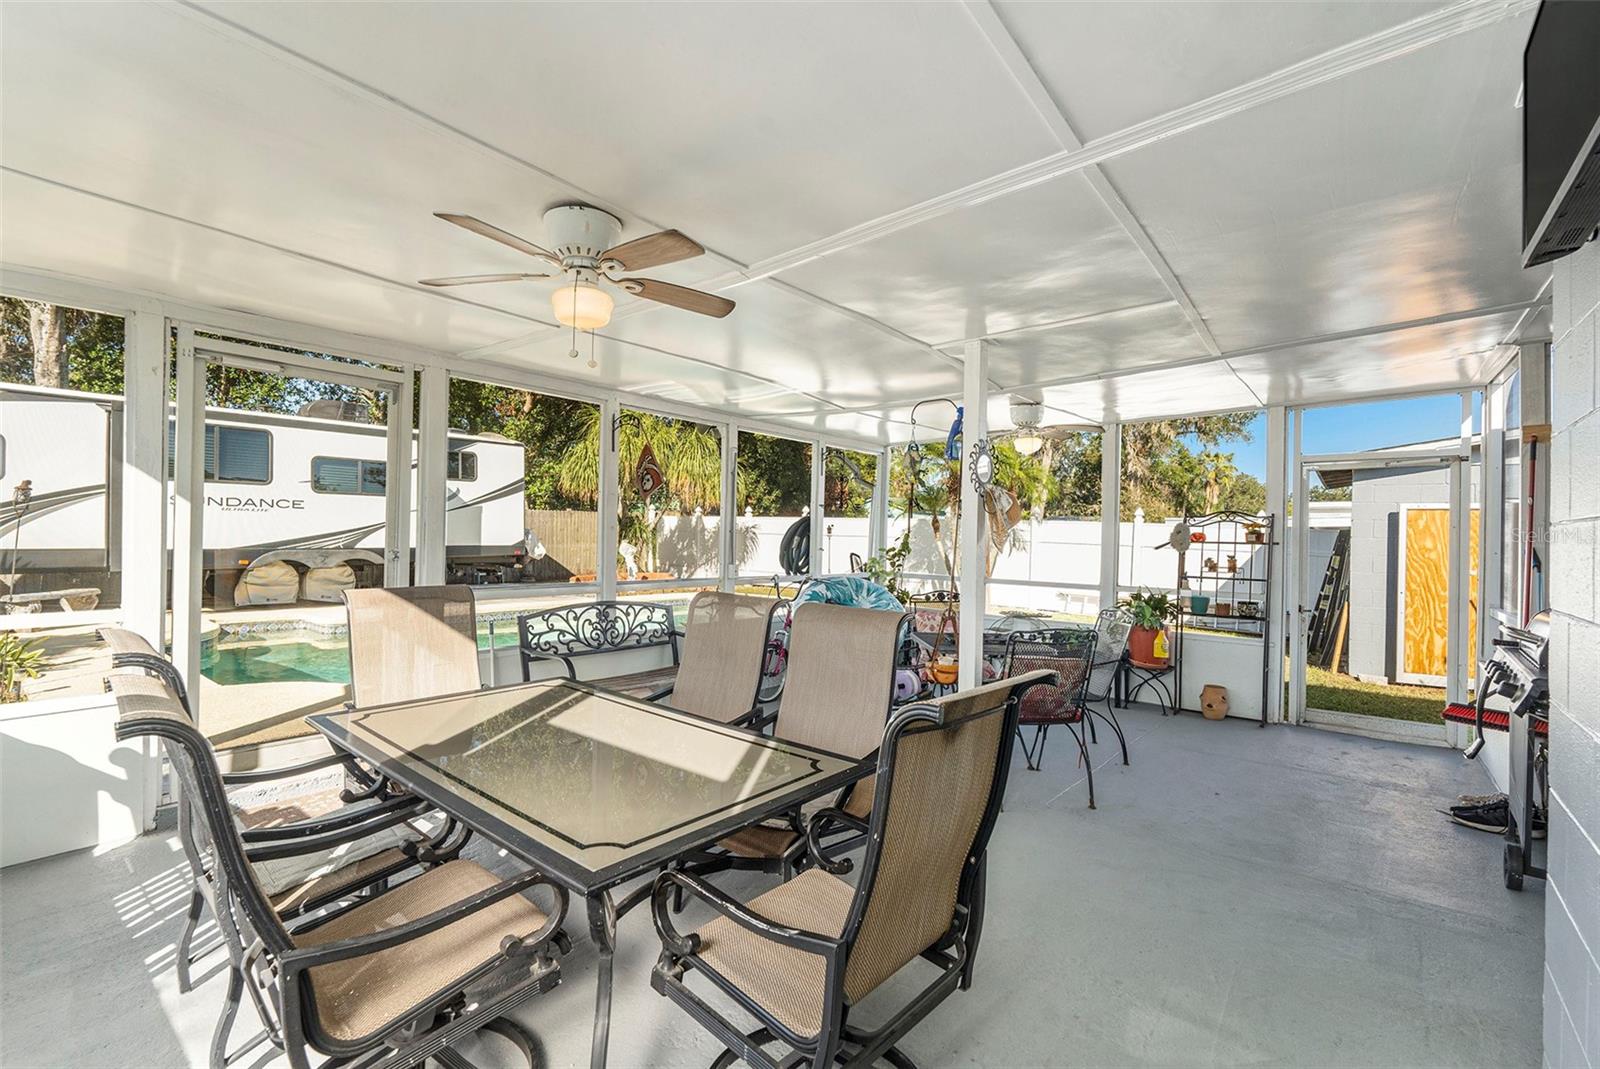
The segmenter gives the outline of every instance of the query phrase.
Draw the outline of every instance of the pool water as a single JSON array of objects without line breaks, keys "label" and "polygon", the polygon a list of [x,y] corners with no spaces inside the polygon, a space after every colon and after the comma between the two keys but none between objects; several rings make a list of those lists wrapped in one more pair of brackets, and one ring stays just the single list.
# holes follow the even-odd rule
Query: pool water
[{"label": "pool water", "polygon": [[[293,637],[294,632],[288,632],[291,637],[274,641],[251,641],[225,640],[205,650],[201,666],[203,676],[220,685],[296,682],[323,682],[345,685],[350,682],[347,644],[342,636],[321,637],[315,642]],[[493,638],[496,648],[515,647],[515,631],[498,626]],[[479,629],[478,649],[489,649],[490,633],[486,626]]]},{"label": "pool water", "polygon": [[[255,637],[226,637],[205,647],[200,670],[205,677],[220,685],[296,682],[320,682],[348,685],[350,681],[347,642],[343,635],[327,636],[301,629],[282,632],[269,639]],[[517,644],[516,623],[509,618],[493,621],[492,641],[496,649],[514,648]],[[480,619],[477,640],[479,650],[489,649],[491,640],[491,621]],[[688,614],[686,602],[672,605],[676,624],[681,630]]]}]

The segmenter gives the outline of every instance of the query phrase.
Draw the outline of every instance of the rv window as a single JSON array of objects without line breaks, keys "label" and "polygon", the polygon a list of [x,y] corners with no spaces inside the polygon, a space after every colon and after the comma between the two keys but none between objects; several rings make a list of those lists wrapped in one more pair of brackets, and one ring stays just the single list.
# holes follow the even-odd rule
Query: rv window
[{"label": "rv window", "polygon": [[261,483],[270,482],[270,435],[266,430],[208,425],[205,429],[205,478],[211,481]]},{"label": "rv window", "polygon": [[465,452],[461,450],[451,450],[447,456],[447,481],[473,481],[477,479],[478,471],[478,459],[476,454]]},{"label": "rv window", "polygon": [[[267,483],[271,481],[271,437],[268,431],[206,424],[204,431],[204,481],[221,482]],[[168,420],[168,478],[173,477],[175,466],[175,422]],[[219,472],[218,447],[219,432],[221,436],[221,467]]]},{"label": "rv window", "polygon": [[331,494],[357,494],[381,496],[386,492],[386,462],[345,458],[314,457],[312,461],[312,488],[315,492]]}]

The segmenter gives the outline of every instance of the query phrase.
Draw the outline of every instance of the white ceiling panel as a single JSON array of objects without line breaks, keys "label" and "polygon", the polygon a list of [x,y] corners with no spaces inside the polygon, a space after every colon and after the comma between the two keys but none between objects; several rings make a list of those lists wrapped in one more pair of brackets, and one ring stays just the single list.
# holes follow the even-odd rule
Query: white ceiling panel
[{"label": "white ceiling panel", "polygon": [[[727,318],[718,320],[665,308],[619,318],[601,332],[606,338],[648,350],[683,355],[784,384],[792,390],[824,395],[837,404],[850,407],[873,404],[887,397],[950,395],[961,390],[960,367],[903,339],[776,286],[765,284],[745,286],[728,292],[739,304]],[[551,330],[530,339],[526,351],[545,358],[565,357],[571,346],[569,334]],[[744,411],[777,411],[764,404],[741,404]]]},{"label": "white ceiling panel", "polygon": [[1102,137],[1225,91],[1443,6],[1438,2],[1259,3],[1198,1],[1175,3],[1082,2],[1060,4],[999,0],[995,8],[1079,136],[1086,140]]},{"label": "white ceiling panel", "polygon": [[1517,323],[1519,313],[1504,313],[1464,321],[1420,327],[1376,336],[1314,345],[1228,360],[1235,372],[1269,404],[1295,404],[1326,401],[1385,392],[1399,393],[1467,387],[1481,382],[1505,356],[1500,344]]},{"label": "white ceiling panel", "polygon": [[230,2],[212,6],[222,16],[580,185],[601,198],[690,235],[747,264],[1049,153],[1055,144],[959,5],[938,3],[760,4],[598,3],[300,4]]},{"label": "white ceiling panel", "polygon": [[1155,271],[1082,175],[1071,175],[874,240],[782,274],[785,280],[882,321],[933,345],[1089,314],[1167,299],[1171,296]]},{"label": "white ceiling panel", "polygon": [[159,294],[200,305],[253,313],[446,351],[458,344],[483,344],[532,325],[498,311],[425,294],[168,218],[0,171],[0,260],[13,267],[41,269],[136,292]]},{"label": "white ceiling panel", "polygon": [[1201,357],[1208,354],[1179,306],[1173,301],[1140,306],[1053,328],[994,339],[987,343],[990,376],[1001,385],[1009,387],[1063,378],[1097,375]]},{"label": "white ceiling panel", "polygon": [[1258,403],[1251,390],[1220,363],[1146,372],[1049,388],[1039,391],[1046,405],[1074,413],[1097,422],[1150,420],[1193,414],[1258,408]]},{"label": "white ceiling panel", "polygon": [[1520,113],[1515,108],[1527,18],[1517,17],[1444,41],[1346,78],[1318,86],[1115,160],[1106,168],[1177,274],[1226,352],[1533,299],[1548,272],[1519,268]]}]

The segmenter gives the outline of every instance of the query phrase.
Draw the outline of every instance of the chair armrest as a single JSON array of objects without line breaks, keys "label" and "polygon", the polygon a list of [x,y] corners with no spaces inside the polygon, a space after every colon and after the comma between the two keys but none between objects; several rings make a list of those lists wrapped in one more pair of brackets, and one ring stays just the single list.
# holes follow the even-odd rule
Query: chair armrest
[{"label": "chair armrest", "polygon": [[701,941],[697,934],[680,934],[672,924],[669,900],[675,885],[709,905],[721,915],[749,931],[780,944],[822,956],[828,960],[830,969],[837,965],[844,943],[838,938],[781,924],[724,895],[710,884],[682,870],[670,869],[659,874],[652,889],[652,910],[658,934],[669,951],[680,956],[691,956],[697,953]]},{"label": "chair armrest", "polygon": [[564,666],[569,680],[577,681],[575,667],[571,658],[565,655],[533,653],[522,654],[524,674],[526,680],[528,666],[535,661],[560,661]]},{"label": "chair armrest", "polygon": [[775,722],[779,712],[775,709],[763,711],[762,705],[758,705],[728,723],[732,726],[740,727],[759,732],[764,731],[766,727]]},{"label": "chair armrest", "polygon": [[388,799],[374,805],[348,808],[320,818],[313,818],[274,827],[241,830],[241,839],[247,844],[309,837],[372,821],[377,818],[397,814],[404,820],[419,815],[429,808],[426,802],[413,796],[401,796]]},{"label": "chair armrest", "polygon": [[364,822],[285,838],[250,838],[245,841],[246,855],[251,862],[276,859],[323,851],[358,840],[406,822],[414,815],[410,812],[384,812]]},{"label": "chair armrest", "polygon": [[365,956],[403,944],[447,926],[510,896],[542,884],[551,887],[556,897],[556,905],[541,928],[530,936],[519,940],[507,939],[500,949],[508,957],[522,948],[543,946],[560,929],[567,911],[568,897],[565,889],[552,882],[542,873],[535,871],[510,879],[414,921],[377,933],[355,937],[317,946],[287,951],[280,957],[286,971],[293,973],[332,962]]},{"label": "chair armrest", "polygon": [[664,687],[645,696],[642,700],[649,702],[654,702],[666,697],[673,693],[675,689],[675,681]]},{"label": "chair armrest", "polygon": [[226,773],[222,777],[223,783],[228,786],[261,783],[303,774],[343,764],[347,764],[351,759],[346,754],[330,754],[324,757],[313,759],[299,764],[275,768]]},{"label": "chair armrest", "polygon": [[869,823],[839,809],[830,807],[815,812],[810,819],[805,830],[807,851],[819,868],[834,875],[844,875],[852,870],[854,864],[848,859],[837,859],[830,856],[820,839],[826,831],[824,824],[835,824],[863,835],[869,832]]}]

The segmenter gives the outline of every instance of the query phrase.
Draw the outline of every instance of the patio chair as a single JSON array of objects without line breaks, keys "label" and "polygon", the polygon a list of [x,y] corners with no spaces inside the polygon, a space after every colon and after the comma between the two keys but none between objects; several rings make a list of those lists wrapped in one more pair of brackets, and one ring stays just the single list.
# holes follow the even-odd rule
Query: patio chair
[{"label": "patio chair", "polygon": [[[789,638],[785,686],[772,730],[775,737],[855,758],[868,758],[878,747],[890,707],[896,649],[907,620],[905,614],[812,602],[795,608]],[[724,838],[714,847],[679,861],[701,874],[735,868],[781,873],[786,879],[805,855],[805,829],[800,812],[749,826]],[[874,787],[870,779],[845,788],[831,804],[860,820],[870,813]]]},{"label": "patio chair", "polygon": [[[1036,672],[902,709],[884,732],[878,758],[870,822],[835,809],[813,815],[807,835],[814,866],[747,903],[735,901],[692,873],[671,870],[658,877],[651,894],[654,919],[663,947],[651,985],[706,1027],[727,1050],[712,1065],[721,1069],[739,1058],[762,1069],[800,1066],[872,1066],[880,1057],[896,1067],[915,1066],[894,1044],[956,988],[970,988],[983,917],[987,848],[1003,796],[1020,700],[1030,688],[1050,679],[1049,672]],[[937,977],[874,1030],[857,1027],[849,1018],[858,1003],[918,957],[939,968]],[[822,846],[819,834],[829,823],[849,823],[868,837],[856,887],[838,878],[852,867]],[[689,988],[686,975],[698,972],[761,1024],[746,1034]],[[720,915],[690,934],[675,929],[667,900],[681,890],[704,902]],[[762,1048],[776,1042],[791,1049],[777,1058]]]},{"label": "patio chair", "polygon": [[475,600],[471,587],[465,585],[352,589],[343,592],[348,622],[352,696],[355,705],[362,708],[480,689],[481,681],[478,654]]},{"label": "patio chair", "polygon": [[[221,776],[208,746],[168,689],[155,677],[123,674],[110,680],[119,700],[118,740],[151,737],[163,742],[195,821],[194,836],[210,855],[211,894],[231,960],[224,1012],[213,1038],[209,1064],[217,1069],[230,1063],[226,1046],[246,986],[267,1030],[244,1050],[265,1038],[284,1051],[292,1069],[308,1069],[308,1049],[332,1056],[326,1064],[415,1065],[482,1027],[513,1040],[532,1061],[532,1039],[502,1016],[510,1009],[556,984],[560,971],[548,948],[566,912],[566,892],[536,872],[503,881],[473,862],[456,859],[427,870],[394,889],[288,927],[259,883],[250,850],[233,822]],[[539,884],[551,888],[555,906],[548,912],[523,895]],[[446,1064],[459,1064],[459,1056],[448,1053]]]},{"label": "patio chair", "polygon": [[[1086,720],[1089,730],[1089,742],[1096,743],[1093,718],[1097,716],[1111,727],[1118,738],[1124,765],[1130,764],[1125,736],[1115,712],[1115,690],[1125,659],[1132,622],[1126,613],[1116,607],[1100,610],[1094,627],[1097,637],[1094,666],[1084,692],[1084,707],[1092,715]],[[1099,703],[1104,709],[1097,709],[1094,703]]]},{"label": "patio chair", "polygon": [[680,666],[672,681],[646,696],[646,700],[661,700],[677,709],[730,724],[760,728],[771,717],[762,715],[759,691],[773,618],[782,603],[772,599],[703,590],[691,600],[680,646]]},{"label": "patio chair", "polygon": [[[1012,632],[1008,637],[1003,675],[1010,678],[1045,669],[1056,676],[1054,684],[1034,687],[1021,700],[1016,737],[1022,746],[1027,769],[1037,772],[1042,766],[1042,754],[1051,726],[1063,726],[1072,734],[1078,746],[1086,774],[1090,809],[1095,808],[1093,769],[1083,723],[1088,717],[1083,698],[1094,661],[1096,632],[1089,627],[1061,627],[1041,630]],[[1034,728],[1031,746],[1022,730],[1030,725]]]}]

